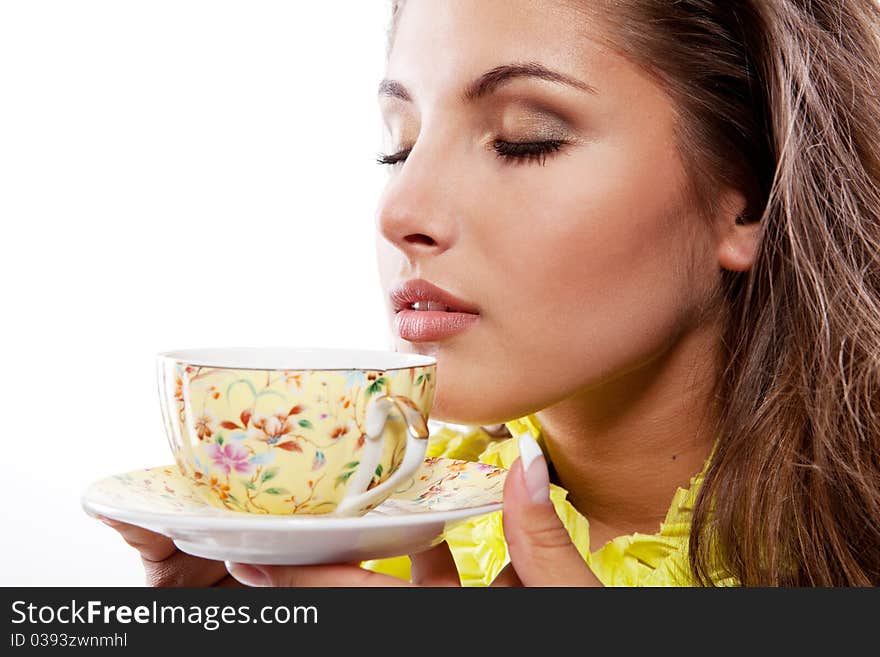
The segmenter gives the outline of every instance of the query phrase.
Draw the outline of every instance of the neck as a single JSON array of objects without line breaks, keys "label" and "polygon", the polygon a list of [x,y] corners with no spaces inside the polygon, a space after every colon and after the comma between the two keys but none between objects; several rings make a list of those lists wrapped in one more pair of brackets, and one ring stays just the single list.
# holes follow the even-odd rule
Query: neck
[{"label": "neck", "polygon": [[622,376],[584,390],[536,414],[543,430],[545,443],[559,484],[569,492],[569,501],[590,521],[591,549],[596,549],[613,537],[634,532],[656,533],[668,510],[677,487],[688,487],[691,478],[702,470],[714,444],[713,426],[718,414],[711,391],[717,372],[715,353],[718,333],[705,326],[703,330],[684,335],[659,356]]}]

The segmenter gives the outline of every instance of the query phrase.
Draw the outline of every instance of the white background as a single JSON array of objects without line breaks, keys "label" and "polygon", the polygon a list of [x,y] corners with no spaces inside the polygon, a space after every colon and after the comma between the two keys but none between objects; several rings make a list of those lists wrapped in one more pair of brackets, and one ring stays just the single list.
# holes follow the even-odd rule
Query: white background
[{"label": "white background", "polygon": [[0,363],[2,502],[0,585],[142,585],[140,558],[114,531],[84,514],[78,496],[90,481],[113,473],[172,462],[161,423],[154,377],[155,352],[195,346],[345,346],[384,349],[390,345],[374,254],[375,207],[386,174],[374,161],[383,145],[375,91],[383,74],[388,7],[386,1],[4,0],[0,3],[0,214],[3,359]]}]

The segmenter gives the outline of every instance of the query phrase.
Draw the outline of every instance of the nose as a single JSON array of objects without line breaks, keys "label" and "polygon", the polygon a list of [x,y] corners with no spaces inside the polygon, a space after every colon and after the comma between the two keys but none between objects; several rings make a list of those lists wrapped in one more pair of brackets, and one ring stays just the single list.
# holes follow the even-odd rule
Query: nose
[{"label": "nose", "polygon": [[457,214],[454,204],[455,176],[448,174],[450,165],[448,153],[436,152],[432,155],[428,153],[428,147],[422,142],[414,147],[407,158],[390,177],[381,198],[377,211],[377,223],[380,234],[413,262],[425,257],[439,255],[452,247],[458,231]]}]

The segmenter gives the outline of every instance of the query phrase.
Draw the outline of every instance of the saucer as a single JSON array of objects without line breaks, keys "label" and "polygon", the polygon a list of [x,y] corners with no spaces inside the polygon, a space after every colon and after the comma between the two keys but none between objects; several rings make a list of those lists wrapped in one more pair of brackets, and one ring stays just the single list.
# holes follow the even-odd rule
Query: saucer
[{"label": "saucer", "polygon": [[373,510],[360,517],[338,517],[315,515],[261,515],[218,508],[205,502],[188,479],[173,465],[133,471],[108,477],[92,483],[82,495],[81,503],[88,515],[99,515],[139,526],[170,537],[181,551],[203,558],[256,564],[299,565],[361,561],[417,553],[441,543],[446,530],[456,522],[501,509],[503,486],[506,470],[477,462],[430,457],[409,481]]}]

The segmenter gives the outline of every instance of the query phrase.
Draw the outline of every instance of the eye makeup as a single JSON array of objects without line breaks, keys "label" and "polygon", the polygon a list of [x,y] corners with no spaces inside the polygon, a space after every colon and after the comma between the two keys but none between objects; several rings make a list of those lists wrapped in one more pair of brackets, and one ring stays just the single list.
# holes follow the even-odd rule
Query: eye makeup
[{"label": "eye makeup", "polygon": [[[508,99],[507,102],[484,104],[479,121],[479,141],[487,150],[505,163],[512,164],[526,164],[533,163],[545,165],[548,159],[580,140],[575,130],[566,119],[555,112],[535,103],[519,99]],[[414,146],[410,146],[387,154],[380,154],[377,159],[378,164],[395,165],[405,161]],[[393,143],[412,143],[401,138]]]}]

